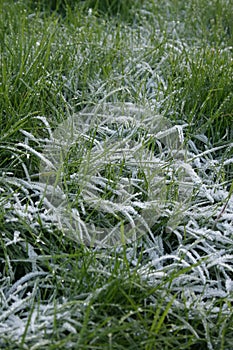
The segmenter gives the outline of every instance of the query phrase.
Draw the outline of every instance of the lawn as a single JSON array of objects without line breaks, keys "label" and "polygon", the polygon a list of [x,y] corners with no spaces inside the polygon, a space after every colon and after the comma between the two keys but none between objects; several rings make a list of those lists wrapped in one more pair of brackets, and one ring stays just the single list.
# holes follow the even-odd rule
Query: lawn
[{"label": "lawn", "polygon": [[1,0],[0,5],[0,122],[0,348],[9,350],[106,349],[164,350],[175,349],[231,350],[233,341],[233,67],[233,13],[231,0],[165,0],[85,0],[37,0]]}]

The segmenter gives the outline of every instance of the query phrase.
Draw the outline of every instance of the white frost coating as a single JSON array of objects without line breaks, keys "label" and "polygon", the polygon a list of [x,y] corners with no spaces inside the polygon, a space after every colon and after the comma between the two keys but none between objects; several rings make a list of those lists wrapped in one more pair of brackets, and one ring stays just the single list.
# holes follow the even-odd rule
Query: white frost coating
[{"label": "white frost coating", "polygon": [[51,167],[53,170],[54,168],[53,164],[44,157],[43,154],[42,154],[34,149],[28,145],[24,143],[18,143],[17,146],[19,146],[23,148],[24,148],[37,156],[43,161],[47,164],[47,166]]},{"label": "white frost coating", "polygon": [[[172,126],[170,121],[159,115],[155,115],[152,111],[130,103],[120,104],[113,104],[105,103],[84,110],[71,116],[56,128],[52,137],[53,142],[48,143],[41,158],[40,180],[48,185],[48,189],[54,187],[53,193],[58,188],[63,191],[63,199],[58,195],[53,198],[47,191],[46,197],[54,208],[59,207],[60,217],[66,231],[68,218],[74,220],[68,226],[73,228],[77,237],[77,228],[80,227],[78,236],[82,237],[86,228],[93,242],[93,236],[100,242],[112,245],[118,242],[123,233],[127,241],[146,233],[150,233],[150,227],[154,224],[167,200],[168,186],[178,185],[177,193],[173,199],[177,213],[169,222],[167,226],[171,227],[178,224],[182,206],[190,200],[194,183],[200,183],[198,176],[187,162],[174,157],[172,162],[169,154],[184,154],[183,143],[183,125]],[[75,193],[69,197],[63,184],[63,179],[66,172],[66,167],[73,164],[74,171],[70,173],[69,182],[79,190],[78,202],[82,202],[81,214],[87,206],[101,215],[111,214],[113,220],[124,223],[124,232],[114,230],[110,223],[105,227],[95,222],[87,222],[83,231],[80,226],[80,219],[75,223],[77,216],[71,215]],[[107,171],[109,167],[113,168],[112,173],[120,170],[124,173],[119,176],[117,186],[115,186],[116,181],[110,181]],[[161,147],[166,147],[168,156],[167,161],[161,151]],[[111,198],[106,199],[106,189],[112,193]],[[138,198],[144,194],[145,199],[139,204]],[[176,180],[172,185],[173,173]],[[168,174],[171,180],[165,179]],[[99,222],[104,222],[104,216]],[[64,202],[64,193],[67,198]],[[114,223],[115,228],[120,226]],[[140,206],[140,216],[138,212]]]},{"label": "white frost coating", "polygon": [[11,296],[17,289],[20,286],[31,279],[36,277],[48,275],[46,274],[48,273],[40,271],[42,272],[37,271],[39,272],[32,272],[27,274],[15,282],[12,286],[7,292],[6,294],[6,298],[11,298]]}]

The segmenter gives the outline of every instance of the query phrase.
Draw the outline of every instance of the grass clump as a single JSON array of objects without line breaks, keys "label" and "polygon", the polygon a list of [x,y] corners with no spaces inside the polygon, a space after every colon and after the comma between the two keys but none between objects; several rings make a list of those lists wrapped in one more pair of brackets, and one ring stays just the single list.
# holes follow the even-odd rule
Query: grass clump
[{"label": "grass clump", "polygon": [[232,328],[232,239],[233,235],[232,222],[232,138],[232,17],[227,0],[205,2],[197,0],[186,3],[182,1],[76,1],[36,2],[11,0],[0,3],[0,59],[1,63],[0,80],[0,160],[0,347],[4,349],[124,349],[231,349],[233,337]]}]

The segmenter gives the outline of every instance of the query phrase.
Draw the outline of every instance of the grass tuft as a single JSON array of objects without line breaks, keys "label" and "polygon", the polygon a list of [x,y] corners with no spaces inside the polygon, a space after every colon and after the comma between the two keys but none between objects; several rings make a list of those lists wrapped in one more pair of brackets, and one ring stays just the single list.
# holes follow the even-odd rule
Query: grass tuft
[{"label": "grass tuft", "polygon": [[233,244],[232,125],[233,119],[232,74],[232,17],[229,0],[203,2],[199,0],[185,1],[106,1],[24,1],[2,0],[0,6],[0,210],[0,348],[5,349],[187,349],[232,349]]}]

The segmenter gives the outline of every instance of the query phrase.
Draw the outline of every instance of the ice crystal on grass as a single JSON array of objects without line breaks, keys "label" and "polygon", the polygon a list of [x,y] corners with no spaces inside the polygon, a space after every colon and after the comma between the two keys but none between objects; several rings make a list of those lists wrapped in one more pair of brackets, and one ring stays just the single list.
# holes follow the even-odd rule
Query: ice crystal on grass
[{"label": "ice crystal on grass", "polygon": [[175,1],[144,1],[139,11],[132,11],[131,26],[117,18],[107,18],[93,10],[88,14],[81,11],[82,0],[72,12],[68,6],[63,18],[56,13],[31,13],[31,7],[14,0],[2,2],[0,11],[2,36],[1,102],[2,106],[0,197],[0,349],[80,349],[84,348],[135,349],[232,349],[233,264],[232,137],[232,93],[231,22],[229,1],[211,1],[211,6],[202,1],[189,2]]},{"label": "ice crystal on grass", "polygon": [[[46,250],[47,243],[45,237],[40,238],[39,231],[42,226],[50,235],[54,229],[62,231],[64,243],[74,237],[76,246],[83,242],[96,247],[99,257],[88,269],[94,275],[111,276],[110,270],[112,265],[106,260],[111,259],[110,241],[114,246],[118,242],[117,254],[123,254],[124,244],[128,243],[126,255],[132,270],[137,269],[137,275],[149,286],[178,293],[170,315],[179,314],[189,306],[189,322],[198,319],[200,312],[204,315],[211,309],[213,316],[221,313],[216,300],[231,300],[233,268],[232,263],[233,256],[232,199],[221,183],[216,183],[206,175],[206,170],[213,162],[212,157],[208,163],[208,153],[198,153],[194,145],[189,151],[183,148],[183,128],[175,128],[164,119],[153,115],[131,104],[109,105],[88,109],[65,122],[75,126],[70,134],[60,129],[59,134],[51,133],[47,151],[37,156],[41,160],[46,159],[41,178],[43,182],[19,179],[10,174],[3,174],[1,180],[2,194],[2,212],[6,220],[6,225],[14,224],[12,231],[10,226],[1,239],[8,255],[3,261],[11,272],[12,282],[3,277],[1,287],[1,316],[0,321],[1,347],[9,337],[17,343],[23,339],[34,349],[41,344],[49,344],[49,336],[53,334],[52,325],[55,317],[60,334],[78,334],[85,316],[85,309],[91,300],[95,300],[111,286],[112,282],[105,283],[99,288],[79,297],[81,301],[69,303],[67,299],[56,301],[51,280],[56,277],[57,285],[67,284],[66,278],[59,276],[60,267],[49,254],[43,258],[37,248],[38,244]],[[31,271],[25,272],[14,281],[13,266],[24,259]],[[20,248],[25,257],[10,255],[10,247]],[[190,323],[179,317],[180,322],[192,333],[196,334]],[[33,240],[26,242],[25,229],[28,224]],[[44,289],[49,297],[45,304],[39,301]],[[228,317],[230,311],[226,307],[221,309],[222,317]],[[46,269],[46,264],[40,263],[49,258],[50,274]],[[69,138],[59,143],[59,138],[65,133]],[[154,296],[147,297],[147,302],[153,305]],[[219,215],[225,202],[229,198],[225,210]],[[51,179],[45,184],[45,172]],[[170,297],[165,297],[164,302],[171,302]],[[137,252],[139,248],[142,252],[140,259]],[[165,130],[159,132],[158,125]],[[69,282],[74,283],[73,276]],[[30,136],[31,142],[36,141]],[[217,159],[214,166],[218,166]]]},{"label": "ice crystal on grass", "polygon": [[[124,112],[109,121],[106,109],[93,115],[93,110],[78,115],[82,119],[81,132],[75,128],[74,138],[65,143],[56,142],[55,153],[47,152],[44,156],[57,162],[61,155],[64,163],[52,163],[58,166],[59,178],[52,175],[52,179],[57,179],[57,188],[52,180],[47,184],[17,179],[12,176],[4,176],[3,186],[20,189],[22,194],[11,196],[6,205],[2,197],[4,212],[7,218],[14,217],[19,224],[22,219],[36,231],[42,224],[45,230],[51,231],[51,225],[63,231],[64,240],[74,238],[77,246],[81,241],[98,246],[99,258],[88,268],[91,273],[110,277],[111,264],[106,263],[111,254],[111,250],[104,248],[106,253],[101,249],[118,239],[118,255],[124,252],[124,243],[128,243],[126,255],[131,267],[132,273],[137,267],[137,275],[149,286],[177,293],[178,297],[174,300],[172,311],[168,311],[171,318],[177,310],[177,315],[189,308],[188,322],[181,316],[177,316],[184,327],[197,336],[190,323],[210,311],[213,319],[221,313],[221,317],[226,318],[231,312],[226,303],[221,309],[218,305],[218,300],[227,300],[231,303],[233,267],[232,263],[233,255],[232,198],[230,197],[222,215],[217,217],[230,193],[222,186],[208,178],[202,168],[207,169],[208,155],[189,152],[179,149],[175,150],[168,147],[170,140],[166,140],[170,127],[173,133],[175,129],[166,124],[166,132],[154,132],[156,143],[151,142],[151,135],[146,128],[150,119],[147,114],[143,114],[148,123],[144,124],[139,120],[125,117],[126,110],[138,114],[137,106],[126,105]],[[22,232],[18,229],[12,232],[12,238],[7,234],[3,240],[7,249],[11,246],[20,246],[27,250],[25,261],[30,261],[31,270],[13,283],[6,282],[1,292],[2,297],[0,331],[3,347],[5,338],[11,336],[16,342],[23,338],[36,349],[39,335],[41,344],[49,344],[48,337],[53,334],[52,326],[55,316],[60,335],[69,333],[75,335],[81,330],[87,305],[111,287],[113,282],[106,283],[71,304],[66,300],[54,302],[51,281],[53,276],[39,267],[40,255],[31,242],[25,245]],[[41,294],[43,289],[51,296],[46,305],[39,302],[37,293],[33,286],[35,280]],[[60,267],[51,259],[49,268],[59,272]],[[57,284],[66,283],[66,278],[57,275]],[[178,133],[171,143],[182,144]],[[203,331],[207,332],[208,322],[202,319]],[[121,234],[127,235],[128,230],[131,239],[124,241]],[[153,306],[154,298],[152,294],[146,301]],[[170,303],[171,298],[164,293],[164,302]],[[31,201],[32,192],[38,196],[37,201]],[[74,157],[80,152],[80,146],[85,148],[81,150],[81,160]],[[179,192],[175,194],[173,185],[180,186]],[[107,105],[112,113],[119,110]],[[142,250],[142,258],[137,254],[138,247]],[[90,123],[94,132],[94,139],[90,132]],[[210,336],[208,349],[213,348]],[[89,144],[79,143],[79,137]],[[129,243],[133,240],[136,244],[137,248]],[[163,137],[163,145],[161,139],[157,139],[158,135]],[[64,209],[65,202],[68,207],[68,211]],[[96,125],[94,117],[99,117]],[[80,195],[76,203],[77,191]],[[170,197],[167,188],[172,190]],[[12,264],[18,259],[11,259]]]}]

